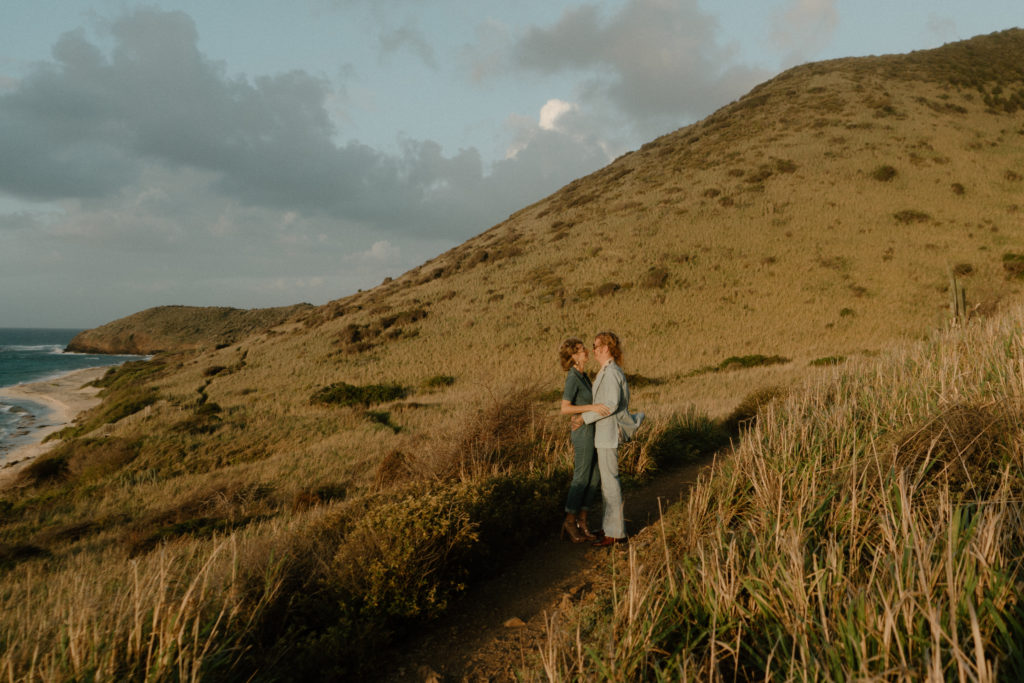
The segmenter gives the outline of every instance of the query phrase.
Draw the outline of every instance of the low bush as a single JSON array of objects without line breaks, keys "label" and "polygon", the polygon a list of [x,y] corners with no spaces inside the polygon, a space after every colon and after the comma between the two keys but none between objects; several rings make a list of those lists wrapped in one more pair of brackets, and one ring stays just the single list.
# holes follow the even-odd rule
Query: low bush
[{"label": "low bush", "polygon": [[666,286],[669,276],[669,272],[663,267],[653,267],[646,272],[641,278],[640,285],[645,288],[649,288],[660,289]]},{"label": "low bush", "polygon": [[688,462],[711,454],[729,444],[729,434],[722,422],[709,418],[706,414],[698,413],[692,405],[686,412],[672,416],[665,428],[652,436],[648,448],[648,456],[659,466]]},{"label": "low bush", "polygon": [[402,428],[391,421],[391,414],[387,411],[368,411],[370,410],[364,412],[364,416],[372,422],[379,424],[392,430],[393,433],[399,433]]},{"label": "low bush", "polygon": [[455,376],[440,374],[431,377],[424,381],[424,387],[431,389],[449,386],[453,385],[455,382]]},{"label": "low bush", "polygon": [[375,404],[383,403],[404,398],[408,395],[408,389],[398,384],[376,384],[359,386],[341,382],[324,387],[311,397],[311,403],[345,406],[354,406],[361,405],[365,407]]},{"label": "low bush", "polygon": [[838,365],[846,360],[846,356],[826,356],[809,361],[809,365],[814,366],[825,366]]},{"label": "low bush", "polygon": [[1006,273],[1008,278],[1024,278],[1024,254],[1007,252],[1003,254],[1002,259],[1003,268]]},{"label": "low bush", "polygon": [[916,210],[908,209],[906,210],[902,210],[893,214],[894,219],[899,223],[903,224],[920,223],[931,220],[931,216],[927,213]]},{"label": "low bush", "polygon": [[[342,545],[296,587],[284,613],[274,614],[274,622],[266,624],[268,647],[250,649],[248,670],[268,670],[268,680],[351,680],[375,670],[389,642],[444,611],[450,602],[465,590],[468,583],[493,573],[541,538],[554,532],[569,477],[565,469],[551,475],[535,472],[413,490],[395,501],[376,507],[350,522]],[[288,672],[272,669],[282,661],[288,662]]]},{"label": "low bush", "polygon": [[733,356],[725,359],[718,365],[718,370],[730,370],[790,363],[791,359],[778,355],[768,356],[760,354],[752,354],[744,356]]},{"label": "low bush", "polygon": [[896,169],[890,165],[880,165],[871,172],[871,177],[876,180],[882,182],[887,182],[893,179],[898,174]]},{"label": "low bush", "polygon": [[102,425],[115,423],[120,420],[136,413],[158,401],[160,397],[156,388],[133,385],[126,385],[110,392],[101,405],[86,413],[84,418],[74,424],[48,436],[45,440],[58,439],[66,440],[87,434]]}]

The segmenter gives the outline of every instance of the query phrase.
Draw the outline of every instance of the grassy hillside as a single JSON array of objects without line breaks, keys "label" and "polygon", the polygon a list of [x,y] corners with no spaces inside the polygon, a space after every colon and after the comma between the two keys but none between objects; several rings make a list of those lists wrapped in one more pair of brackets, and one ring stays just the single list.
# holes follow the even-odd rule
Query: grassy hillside
[{"label": "grassy hillside", "polygon": [[624,340],[635,408],[647,411],[651,426],[623,455],[625,471],[640,475],[666,459],[714,446],[720,434],[707,417],[724,417],[752,392],[770,396],[814,377],[830,377],[837,362],[861,367],[885,349],[949,325],[952,278],[965,289],[969,321],[1003,314],[1019,295],[1024,248],[1024,109],[1024,31],[1014,30],[911,55],[838,60],[792,68],[699,123],[664,136],[546,198],[443,255],[372,290],[303,311],[250,336],[225,338],[204,350],[167,353],[113,372],[103,380],[105,403],[64,434],[64,444],[26,470],[19,485],[0,499],[0,569],[5,575],[2,668],[56,679],[90,675],[170,678],[198,673],[220,676],[350,673],[392,633],[442,610],[465,583],[487,573],[558,520],[569,457],[565,426],[553,411],[562,380],[554,354],[561,339],[614,328]]}]

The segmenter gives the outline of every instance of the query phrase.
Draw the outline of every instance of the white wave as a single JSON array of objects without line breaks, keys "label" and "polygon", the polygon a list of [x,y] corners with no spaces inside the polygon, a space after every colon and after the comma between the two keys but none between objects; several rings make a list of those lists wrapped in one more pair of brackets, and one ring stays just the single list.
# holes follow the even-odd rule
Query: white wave
[{"label": "white wave", "polygon": [[65,351],[63,345],[46,344],[48,345],[0,345],[0,351],[7,351],[20,352],[35,351],[53,354],[61,354]]}]

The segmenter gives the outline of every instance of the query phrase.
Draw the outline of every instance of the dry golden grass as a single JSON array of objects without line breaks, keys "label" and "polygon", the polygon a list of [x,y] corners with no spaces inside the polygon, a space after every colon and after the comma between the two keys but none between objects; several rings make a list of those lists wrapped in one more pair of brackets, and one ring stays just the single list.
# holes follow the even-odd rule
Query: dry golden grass
[{"label": "dry golden grass", "polygon": [[[897,342],[921,338],[949,324],[950,271],[958,271],[973,319],[1001,314],[1020,294],[1020,280],[1009,276],[1002,257],[1023,243],[1024,116],[1012,97],[1024,87],[1015,64],[1024,61],[1024,33],[1014,31],[927,53],[811,64],[790,70],[697,124],[664,136],[531,206],[445,254],[374,289],[299,314],[290,321],[218,349],[165,356],[160,374],[106,390],[110,424],[89,423],[91,446],[70,444],[67,463],[51,463],[55,479],[5,492],[0,507],[0,571],[4,572],[3,613],[54,585],[45,605],[16,619],[0,618],[0,637],[9,644],[0,664],[14,679],[45,670],[53,677],[79,677],[117,665],[147,672],[157,665],[129,648],[133,610],[155,610],[152,603],[85,600],[118,593],[137,566],[165,604],[184,605],[187,588],[228,538],[252,540],[241,561],[258,568],[261,549],[322,553],[326,537],[337,545],[359,516],[431,482],[469,511],[491,493],[468,493],[480,477],[496,474],[539,490],[570,462],[555,398],[535,403],[522,387],[561,388],[555,350],[563,338],[616,329],[626,344],[626,371],[654,381],[634,386],[633,407],[649,414],[649,438],[629,453],[631,468],[649,467],[651,444],[686,410],[723,418],[756,389],[792,387],[835,371],[811,362],[836,356],[857,368]],[[266,570],[264,587],[240,603],[224,571],[203,604],[183,610],[203,629],[218,628],[217,614],[256,620],[279,584],[293,591],[296,572],[324,577],[301,563]],[[336,383],[402,385],[408,397],[364,408],[312,403],[315,392]],[[151,678],[186,676],[229,660],[207,658],[192,631],[193,644]],[[729,357],[757,355],[789,357],[786,364],[704,373]],[[182,575],[160,574],[162,552],[193,558]],[[511,410],[522,418],[520,440],[499,429]],[[93,652],[86,659],[59,649],[66,640]],[[542,516],[558,517],[558,505],[544,497]],[[466,539],[454,520],[441,537]],[[412,603],[428,612],[445,601]],[[429,383],[441,374],[455,379],[450,385]]]},{"label": "dry golden grass", "polygon": [[756,425],[734,454],[699,483],[686,503],[667,513],[661,525],[634,539],[628,562],[618,561],[611,583],[598,590],[598,597],[552,619],[534,671],[524,673],[523,680],[733,680],[1018,680],[1024,670],[1022,611],[1024,455],[1024,309],[1017,309],[991,323],[933,336],[926,344],[904,346],[876,361],[860,361],[832,377],[810,382],[762,410]]}]

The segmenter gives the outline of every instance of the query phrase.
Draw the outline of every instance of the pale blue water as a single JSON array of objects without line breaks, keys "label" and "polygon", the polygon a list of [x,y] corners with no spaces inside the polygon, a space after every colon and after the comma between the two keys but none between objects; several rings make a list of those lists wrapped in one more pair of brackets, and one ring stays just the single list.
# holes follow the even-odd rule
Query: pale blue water
[{"label": "pale blue water", "polygon": [[[0,328],[0,388],[48,379],[80,369],[116,365],[129,360],[138,360],[141,356],[122,356],[95,354],[64,353],[64,348],[81,329],[34,329]],[[32,432],[47,423],[49,412],[46,407],[38,403],[19,399],[15,400],[0,397],[0,458],[13,447],[32,440]]]}]

